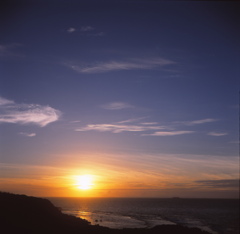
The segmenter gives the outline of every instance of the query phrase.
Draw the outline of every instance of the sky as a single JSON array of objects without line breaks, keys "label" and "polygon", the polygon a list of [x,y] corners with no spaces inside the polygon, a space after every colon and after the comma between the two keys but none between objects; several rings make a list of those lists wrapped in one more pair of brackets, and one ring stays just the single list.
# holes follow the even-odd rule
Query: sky
[{"label": "sky", "polygon": [[[2,3],[0,18],[1,35],[0,40],[0,190],[10,192],[43,197],[79,196],[104,197],[162,197],[239,198],[239,70],[240,40],[238,2],[225,1],[133,1],[92,1],[26,1],[6,1]],[[87,175],[91,178],[90,189],[79,189],[79,178]]]}]

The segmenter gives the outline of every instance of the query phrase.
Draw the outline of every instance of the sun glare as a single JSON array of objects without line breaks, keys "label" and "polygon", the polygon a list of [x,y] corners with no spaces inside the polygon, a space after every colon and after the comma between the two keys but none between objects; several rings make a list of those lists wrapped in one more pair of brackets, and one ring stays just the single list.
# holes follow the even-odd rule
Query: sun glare
[{"label": "sun glare", "polygon": [[93,185],[93,176],[91,175],[80,175],[75,177],[76,183],[77,184],[75,184],[78,189],[85,190],[91,189]]}]

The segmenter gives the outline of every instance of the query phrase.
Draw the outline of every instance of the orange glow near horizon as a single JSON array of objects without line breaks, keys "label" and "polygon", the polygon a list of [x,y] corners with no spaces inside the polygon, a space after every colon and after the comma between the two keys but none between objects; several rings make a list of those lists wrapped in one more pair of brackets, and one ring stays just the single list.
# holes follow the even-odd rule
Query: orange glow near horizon
[{"label": "orange glow near horizon", "polygon": [[94,185],[93,182],[93,176],[89,174],[84,174],[86,175],[82,175],[74,176],[75,184],[75,186],[79,189],[83,190],[87,190],[92,189]]},{"label": "orange glow near horizon", "polygon": [[[205,167],[205,158],[201,158],[191,159],[188,164],[188,158],[179,157],[175,156],[167,157],[160,155],[154,156],[148,155],[148,159],[155,163],[150,167],[141,161],[142,157],[139,156],[138,163],[130,161],[127,165],[123,165],[121,159],[125,156],[113,158],[116,155],[99,155],[92,154],[84,160],[84,163],[78,164],[77,159],[73,157],[63,165],[64,159],[59,167],[34,165],[4,164],[0,164],[0,170],[6,174],[0,180],[0,186],[2,191],[17,193],[40,197],[171,197],[175,196],[184,197],[226,197],[230,198],[238,196],[238,188],[224,188],[209,187],[208,184],[202,184],[198,182],[203,180],[210,181],[219,181],[227,178],[223,175],[215,174],[216,169],[224,171],[232,170],[233,175],[227,179],[232,181],[238,174],[239,168],[237,163],[227,164],[225,160],[213,158],[208,169],[208,173],[195,173],[195,170],[204,171]],[[191,163],[191,168],[187,170],[189,163]],[[11,171],[11,177],[9,176]]]}]

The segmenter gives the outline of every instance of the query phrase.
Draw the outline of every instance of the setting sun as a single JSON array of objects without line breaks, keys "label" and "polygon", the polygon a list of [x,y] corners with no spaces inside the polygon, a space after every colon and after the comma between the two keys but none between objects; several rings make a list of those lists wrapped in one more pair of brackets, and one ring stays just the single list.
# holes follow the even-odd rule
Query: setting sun
[{"label": "setting sun", "polygon": [[93,176],[91,175],[78,175],[80,176],[76,176],[75,179],[76,183],[74,184],[76,185],[78,189],[85,190],[91,189],[93,185]]}]

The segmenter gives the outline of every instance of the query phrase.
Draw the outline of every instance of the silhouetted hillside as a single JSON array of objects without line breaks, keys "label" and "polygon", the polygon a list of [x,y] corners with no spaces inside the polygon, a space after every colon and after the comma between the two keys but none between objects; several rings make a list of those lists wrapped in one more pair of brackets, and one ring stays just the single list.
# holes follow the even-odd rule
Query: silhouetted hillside
[{"label": "silhouetted hillside", "polygon": [[208,233],[195,228],[190,229],[188,228],[176,225],[164,225],[155,227],[151,229],[126,229],[118,230],[97,226],[90,225],[88,221],[72,216],[64,214],[48,200],[46,199],[31,197],[23,195],[16,195],[8,193],[0,192],[0,233],[13,234],[76,234],[123,234],[194,234],[206,234]]},{"label": "silhouetted hillside", "polygon": [[76,230],[80,228],[88,227],[89,225],[88,221],[61,213],[61,211],[52,204],[49,200],[40,198],[31,197],[23,195],[15,195],[7,193],[0,193],[0,216],[1,228],[3,224],[9,232],[5,232],[8,233],[70,233],[66,230]]}]

